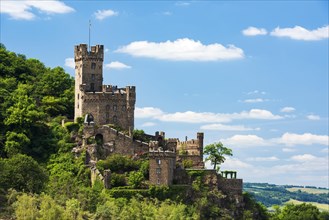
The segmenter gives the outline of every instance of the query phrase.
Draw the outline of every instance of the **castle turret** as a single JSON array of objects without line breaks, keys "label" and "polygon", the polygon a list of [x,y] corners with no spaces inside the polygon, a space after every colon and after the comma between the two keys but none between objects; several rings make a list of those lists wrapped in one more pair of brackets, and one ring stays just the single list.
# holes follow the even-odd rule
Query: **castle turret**
[{"label": "castle turret", "polygon": [[204,145],[203,147],[204,137],[204,133],[202,132],[198,132],[197,134],[197,138],[199,146],[200,154],[200,158],[203,158],[203,149]]}]

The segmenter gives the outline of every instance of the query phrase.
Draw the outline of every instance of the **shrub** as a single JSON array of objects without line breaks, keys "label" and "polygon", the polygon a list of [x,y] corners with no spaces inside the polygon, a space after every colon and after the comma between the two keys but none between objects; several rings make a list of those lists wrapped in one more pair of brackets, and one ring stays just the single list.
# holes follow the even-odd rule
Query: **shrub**
[{"label": "shrub", "polygon": [[126,179],[124,174],[120,174],[112,173],[111,178],[111,187],[125,186],[126,184]]},{"label": "shrub", "polygon": [[131,172],[130,172],[128,180],[128,184],[132,186],[133,188],[137,188],[140,187],[141,184],[144,179],[144,177],[143,173],[138,171],[136,172],[137,171],[133,171]]},{"label": "shrub", "polygon": [[67,122],[63,125],[68,129],[69,132],[73,132],[73,131],[77,132],[79,129],[79,124],[74,122]]}]

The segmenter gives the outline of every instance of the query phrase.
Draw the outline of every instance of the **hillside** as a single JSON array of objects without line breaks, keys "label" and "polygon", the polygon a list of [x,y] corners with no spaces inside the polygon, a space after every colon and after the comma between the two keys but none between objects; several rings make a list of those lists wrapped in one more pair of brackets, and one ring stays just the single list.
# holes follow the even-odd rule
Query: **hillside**
[{"label": "hillside", "polygon": [[268,207],[275,205],[283,205],[288,202],[293,202],[296,204],[304,202],[315,204],[322,210],[329,211],[329,189],[322,188],[318,188],[310,186],[302,187],[304,186],[279,185],[264,183],[244,183],[244,191],[251,193],[255,198],[255,199],[263,204]]},{"label": "hillside", "polygon": [[290,210],[299,209],[300,215],[309,214],[319,219],[328,219],[329,213],[320,214],[319,210],[314,206],[297,205],[285,206],[282,211],[271,214],[248,193],[241,195],[240,201],[234,196],[222,192],[215,187],[211,187],[211,179],[207,179],[203,172],[193,171],[189,173],[189,177],[193,177],[191,185],[161,186],[152,186],[146,177],[150,167],[145,158],[136,158],[120,155],[111,155],[102,162],[98,161],[97,166],[101,169],[108,169],[112,170],[111,189],[105,189],[101,182],[95,181],[94,185],[91,184],[91,171],[86,162],[86,152],[81,152],[77,155],[72,154],[72,149],[79,144],[84,126],[81,118],[75,122],[62,122],[73,117],[74,93],[74,79],[60,67],[51,68],[47,67],[41,62],[7,50],[4,45],[0,44],[0,205],[0,219],[141,219],[286,219]]}]

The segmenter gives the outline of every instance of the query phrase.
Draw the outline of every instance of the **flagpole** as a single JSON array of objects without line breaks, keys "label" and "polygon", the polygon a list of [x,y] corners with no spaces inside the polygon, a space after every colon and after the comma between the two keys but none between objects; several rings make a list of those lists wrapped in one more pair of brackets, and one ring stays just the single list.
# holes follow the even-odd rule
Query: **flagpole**
[{"label": "flagpole", "polygon": [[91,28],[91,20],[89,20],[89,52],[91,49],[90,42]]}]

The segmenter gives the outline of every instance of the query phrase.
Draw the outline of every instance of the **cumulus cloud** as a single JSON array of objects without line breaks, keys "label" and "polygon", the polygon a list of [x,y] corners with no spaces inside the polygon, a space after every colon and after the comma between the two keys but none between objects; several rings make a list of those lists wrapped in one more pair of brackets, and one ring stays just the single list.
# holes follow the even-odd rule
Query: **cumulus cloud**
[{"label": "cumulus cloud", "polygon": [[163,111],[161,109],[152,107],[146,107],[142,108],[136,107],[135,110],[135,117],[138,118],[157,118],[155,117],[159,116],[163,114]]},{"label": "cumulus cloud", "polygon": [[309,133],[299,134],[289,133],[285,133],[276,141],[279,143],[280,143],[284,144],[288,146],[301,145],[311,145],[316,144],[325,145],[329,145],[329,136],[323,135],[317,135]]},{"label": "cumulus cloud", "polygon": [[247,99],[242,101],[242,102],[247,103],[259,103],[264,102],[269,100],[267,99],[257,98],[255,99]]},{"label": "cumulus cloud", "polygon": [[275,120],[283,118],[278,115],[273,115],[270,111],[261,109],[252,109],[249,111],[243,111],[239,113],[235,113],[227,114],[223,113],[203,112],[195,112],[191,111],[170,113],[166,113],[161,110],[162,109],[150,107],[140,108],[137,107],[135,111],[135,117],[140,118],[151,118],[156,119],[161,121],[172,122],[198,123],[222,123],[229,122],[233,120],[249,119],[266,120]]},{"label": "cumulus cloud", "polygon": [[272,144],[264,139],[256,135],[235,135],[229,138],[219,140],[224,144],[224,145],[238,147],[251,147],[264,146],[268,146]]},{"label": "cumulus cloud", "polygon": [[294,148],[282,148],[282,151],[285,152],[294,152],[297,150]]},{"label": "cumulus cloud", "polygon": [[181,61],[218,61],[227,60],[240,59],[244,58],[244,54],[243,50],[233,45],[229,45],[226,47],[222,45],[217,43],[206,45],[202,44],[201,42],[186,38],[178,39],[174,41],[158,42],[139,41],[133,42],[116,50],[115,52],[122,53],[126,53],[136,57],[144,57],[158,59],[162,60]]},{"label": "cumulus cloud", "polygon": [[329,26],[325,26],[314,30],[309,30],[303,27],[299,26],[296,26],[292,28],[282,28],[278,27],[273,30],[270,34],[273,36],[280,37],[287,37],[296,40],[300,40],[311,41],[322,40],[328,38],[329,38]]},{"label": "cumulus cloud", "polygon": [[274,156],[270,156],[272,157],[255,157],[245,159],[248,161],[263,162],[273,161],[277,161],[280,159]]},{"label": "cumulus cloud", "polygon": [[246,127],[242,125],[233,125],[215,124],[208,124],[200,127],[200,129],[207,130],[212,130],[229,131],[247,131],[256,130],[260,130],[260,128],[252,128]]},{"label": "cumulus cloud", "polygon": [[171,16],[173,13],[169,11],[166,11],[162,13],[163,15],[167,16]]},{"label": "cumulus cloud", "polygon": [[296,150],[289,147],[297,145],[312,145],[316,144],[323,145],[329,145],[329,136],[323,135],[319,135],[307,133],[303,134],[288,133],[284,133],[281,137],[268,139],[264,139],[256,135],[235,135],[229,138],[219,140],[227,145],[232,146],[240,147],[265,146],[275,146],[279,144],[283,144],[289,148],[283,148],[282,151],[287,152],[292,152]]},{"label": "cumulus cloud", "polygon": [[254,27],[250,26],[252,27],[247,27],[249,28],[245,29],[242,31],[243,35],[248,36],[266,35],[267,33],[266,29],[262,28],[258,28]]},{"label": "cumulus cloud", "polygon": [[317,159],[318,158],[310,154],[304,154],[302,155],[296,155],[291,157],[291,160],[297,161],[301,162],[310,161]]},{"label": "cumulus cloud", "polygon": [[255,91],[251,91],[246,94],[249,95],[255,95],[259,94],[264,95],[266,94],[266,92],[257,90],[253,90]]},{"label": "cumulus cloud", "polygon": [[189,6],[190,4],[190,2],[178,2],[174,5],[179,6]]},{"label": "cumulus cloud", "polygon": [[74,58],[66,58],[65,61],[65,66],[69,67],[70,68],[75,69],[75,65]]},{"label": "cumulus cloud", "polygon": [[309,115],[306,117],[310,120],[320,120],[320,116],[312,114],[310,115]]},{"label": "cumulus cloud", "polygon": [[289,113],[296,111],[295,110],[295,108],[291,107],[285,107],[281,109],[280,112]]},{"label": "cumulus cloud", "polygon": [[116,70],[125,69],[129,69],[132,67],[130,66],[125,64],[117,61],[114,61],[110,63],[105,65],[105,68],[108,69],[118,69]]},{"label": "cumulus cloud", "polygon": [[101,20],[102,20],[109,17],[113,16],[117,16],[119,13],[109,9],[110,10],[97,10],[94,14],[96,18],[96,19]]},{"label": "cumulus cloud", "polygon": [[4,1],[0,1],[1,14],[2,13],[4,13],[9,15],[11,19],[22,20],[32,20],[36,18],[36,15],[30,11],[34,8],[38,10],[39,12],[49,14],[61,14],[73,12],[75,11],[74,9],[68,6],[64,3],[60,1],[53,0],[41,1],[12,1],[2,0]]},{"label": "cumulus cloud", "polygon": [[146,122],[141,125],[143,127],[151,127],[156,125],[156,123],[152,122]]},{"label": "cumulus cloud", "polygon": [[[252,165],[245,162],[237,158],[228,157],[225,161],[221,166],[222,169],[220,170],[232,170],[249,169],[254,167]],[[207,167],[207,163],[205,164],[207,168],[210,168],[210,163]],[[213,168],[212,166],[211,170]]]}]

